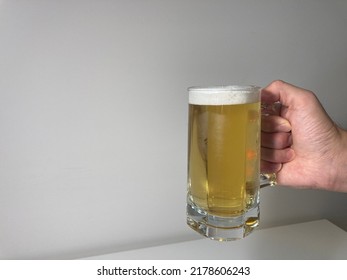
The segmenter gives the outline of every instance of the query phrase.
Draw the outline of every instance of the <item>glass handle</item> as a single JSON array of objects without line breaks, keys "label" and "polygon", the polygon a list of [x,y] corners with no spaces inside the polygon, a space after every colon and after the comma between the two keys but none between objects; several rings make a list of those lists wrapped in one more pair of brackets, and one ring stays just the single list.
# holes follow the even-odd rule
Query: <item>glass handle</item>
[{"label": "glass handle", "polygon": [[269,186],[273,187],[273,186],[277,185],[276,174],[276,173],[267,174],[263,173],[261,173],[260,176],[260,188],[268,187]]},{"label": "glass handle", "polygon": [[[271,104],[261,103],[261,115],[263,116],[276,115],[280,115],[282,105],[279,101]],[[270,174],[265,173],[261,173],[260,176],[260,188],[265,188],[263,187],[272,186],[270,187],[277,185],[277,178],[276,173],[268,173]]]}]

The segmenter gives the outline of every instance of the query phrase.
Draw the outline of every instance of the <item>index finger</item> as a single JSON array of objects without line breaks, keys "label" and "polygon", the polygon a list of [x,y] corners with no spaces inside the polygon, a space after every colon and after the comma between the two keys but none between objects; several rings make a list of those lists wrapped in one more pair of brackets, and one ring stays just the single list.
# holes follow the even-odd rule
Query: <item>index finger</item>
[{"label": "index finger", "polygon": [[314,98],[314,94],[304,89],[280,80],[276,80],[271,83],[266,87],[262,89],[261,94],[261,102],[267,104],[272,104],[277,102],[286,107],[295,107],[300,106],[307,103],[307,98],[309,98],[311,102],[313,96]]}]

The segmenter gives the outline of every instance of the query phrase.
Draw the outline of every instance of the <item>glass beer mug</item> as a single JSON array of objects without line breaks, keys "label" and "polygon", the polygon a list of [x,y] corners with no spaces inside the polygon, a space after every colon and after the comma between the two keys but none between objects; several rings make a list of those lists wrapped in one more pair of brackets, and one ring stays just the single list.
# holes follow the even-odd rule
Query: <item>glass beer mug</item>
[{"label": "glass beer mug", "polygon": [[222,241],[241,239],[253,231],[259,225],[259,190],[261,186],[275,185],[275,174],[260,174],[260,120],[261,116],[260,93],[260,87],[254,86],[221,86],[217,87],[192,87],[188,89],[189,95],[189,122],[188,145],[188,179],[187,202],[187,222],[190,227],[201,234],[212,239]]}]

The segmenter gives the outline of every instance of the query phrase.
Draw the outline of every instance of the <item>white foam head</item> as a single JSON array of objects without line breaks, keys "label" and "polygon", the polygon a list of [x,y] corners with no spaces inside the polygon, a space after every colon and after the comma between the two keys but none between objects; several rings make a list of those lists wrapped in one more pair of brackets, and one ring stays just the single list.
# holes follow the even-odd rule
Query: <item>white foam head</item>
[{"label": "white foam head", "polygon": [[224,105],[243,104],[259,102],[260,98],[260,87],[254,86],[217,86],[213,87],[192,87],[188,88],[189,94],[189,104],[204,105]]}]

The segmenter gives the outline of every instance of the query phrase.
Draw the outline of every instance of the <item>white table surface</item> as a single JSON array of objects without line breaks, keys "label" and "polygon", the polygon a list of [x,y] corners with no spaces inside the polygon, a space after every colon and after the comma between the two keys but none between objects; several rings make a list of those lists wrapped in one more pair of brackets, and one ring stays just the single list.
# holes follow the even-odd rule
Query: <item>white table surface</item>
[{"label": "white table surface", "polygon": [[278,259],[282,260],[287,259],[347,259],[347,232],[343,230],[326,220],[320,220],[309,222],[258,230],[254,232],[249,236],[242,240],[229,242],[222,242],[214,241],[204,238],[197,240],[177,243],[147,248],[90,257],[84,259],[104,260],[135,259],[139,260],[152,259],[176,259],[174,260],[184,259]]}]

